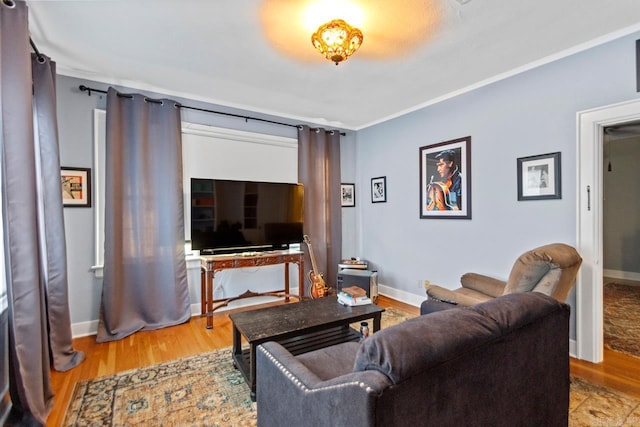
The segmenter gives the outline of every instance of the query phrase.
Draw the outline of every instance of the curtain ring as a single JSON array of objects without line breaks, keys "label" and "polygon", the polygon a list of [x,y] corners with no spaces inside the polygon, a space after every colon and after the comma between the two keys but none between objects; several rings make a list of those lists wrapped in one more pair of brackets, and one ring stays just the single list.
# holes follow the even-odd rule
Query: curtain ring
[{"label": "curtain ring", "polygon": [[15,8],[16,5],[14,1],[12,0],[2,0],[3,5],[7,6],[9,8]]},{"label": "curtain ring", "polygon": [[332,129],[329,133],[331,133],[329,134],[333,136],[335,133],[334,129],[333,131]]},{"label": "curtain ring", "polygon": [[320,133],[320,128],[316,128],[315,131],[316,134]]},{"label": "curtain ring", "polygon": [[145,96],[144,98],[143,98],[146,103],[151,103],[160,104],[162,107],[164,104],[164,100],[160,99],[153,99]]}]

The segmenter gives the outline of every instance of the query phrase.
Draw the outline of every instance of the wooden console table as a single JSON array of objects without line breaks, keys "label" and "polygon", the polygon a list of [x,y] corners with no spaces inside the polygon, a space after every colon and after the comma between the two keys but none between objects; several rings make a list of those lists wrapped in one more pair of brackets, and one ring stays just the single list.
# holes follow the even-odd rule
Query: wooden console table
[{"label": "wooden console table", "polygon": [[[299,274],[298,297],[300,301],[304,296],[304,261],[303,252],[287,250],[288,251],[274,251],[262,252],[255,255],[248,256],[237,254],[201,256],[201,315],[207,317],[206,329],[213,329],[213,312],[234,300],[256,296],[267,295],[284,296],[287,302],[290,296],[289,279],[289,263],[297,264]],[[266,266],[284,263],[284,289],[265,293],[256,293],[249,291],[235,297],[217,300],[213,296],[213,286],[215,273],[222,270],[247,267]]]}]

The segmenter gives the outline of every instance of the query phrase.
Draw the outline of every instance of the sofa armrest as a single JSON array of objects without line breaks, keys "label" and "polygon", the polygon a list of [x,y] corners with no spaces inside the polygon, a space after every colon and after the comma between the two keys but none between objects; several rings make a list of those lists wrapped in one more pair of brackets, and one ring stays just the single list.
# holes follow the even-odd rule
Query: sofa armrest
[{"label": "sofa armrest", "polygon": [[493,297],[497,297],[503,295],[506,286],[506,282],[501,280],[480,274],[474,273],[466,273],[461,278],[462,287],[480,292]]},{"label": "sofa armrest", "polygon": [[[355,372],[324,381],[321,380],[294,356],[277,342],[268,342],[258,346],[256,353],[256,390],[258,421],[260,427],[295,425],[333,426],[337,425],[354,426],[375,426],[375,407],[377,399],[384,389],[390,385],[390,380],[380,372],[375,371]],[[324,362],[330,364],[331,359]]]}]

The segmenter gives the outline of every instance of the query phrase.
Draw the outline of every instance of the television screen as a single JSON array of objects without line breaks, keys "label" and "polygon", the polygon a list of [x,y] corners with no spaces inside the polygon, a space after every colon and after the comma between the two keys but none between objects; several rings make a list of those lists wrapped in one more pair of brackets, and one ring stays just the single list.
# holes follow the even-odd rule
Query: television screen
[{"label": "television screen", "polygon": [[243,181],[191,178],[191,234],[192,248],[207,254],[244,251],[254,251],[278,249],[286,249],[292,243],[300,243],[303,239],[303,186],[299,184]]}]

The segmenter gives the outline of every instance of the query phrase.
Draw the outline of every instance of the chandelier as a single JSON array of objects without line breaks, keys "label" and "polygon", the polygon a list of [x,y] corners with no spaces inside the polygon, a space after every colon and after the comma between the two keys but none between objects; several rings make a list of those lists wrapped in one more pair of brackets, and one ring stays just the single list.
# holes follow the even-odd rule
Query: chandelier
[{"label": "chandelier", "polygon": [[363,35],[360,30],[351,26],[341,19],[336,19],[320,26],[316,32],[311,36],[312,44],[323,56],[337,65],[342,61],[346,60],[360,47],[363,41]]}]

